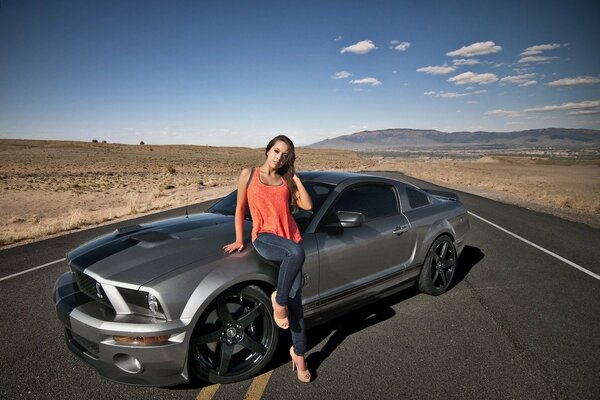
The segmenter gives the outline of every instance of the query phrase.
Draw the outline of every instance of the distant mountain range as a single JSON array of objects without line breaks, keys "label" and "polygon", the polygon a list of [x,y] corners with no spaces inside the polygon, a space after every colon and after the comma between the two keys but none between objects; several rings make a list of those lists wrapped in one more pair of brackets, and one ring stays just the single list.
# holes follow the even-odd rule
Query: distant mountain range
[{"label": "distant mountain range", "polygon": [[392,129],[369,131],[363,131],[318,142],[307,146],[313,148],[326,148],[347,149],[359,151],[386,150],[395,150],[411,148],[461,147],[520,148],[559,147],[595,147],[600,146],[600,130],[580,129],[548,128],[509,132],[487,132],[483,131],[471,132],[443,132],[435,130],[401,129]]}]

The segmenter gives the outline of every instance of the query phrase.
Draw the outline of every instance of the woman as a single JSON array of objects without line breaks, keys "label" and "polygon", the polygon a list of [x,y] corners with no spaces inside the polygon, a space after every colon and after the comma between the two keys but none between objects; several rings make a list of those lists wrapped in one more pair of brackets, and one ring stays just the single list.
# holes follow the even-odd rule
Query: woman
[{"label": "woman", "polygon": [[228,253],[238,252],[244,249],[243,234],[244,215],[248,203],[253,221],[252,242],[257,252],[266,259],[281,262],[276,291],[272,293],[271,298],[276,324],[283,329],[290,327],[293,345],[290,349],[293,370],[297,367],[298,380],[310,383],[311,375],[307,368],[304,355],[306,350],[306,339],[301,295],[302,277],[302,267],[305,256],[303,247],[299,244],[301,236],[290,209],[298,207],[309,211],[312,207],[312,200],[295,172],[295,152],[293,142],[283,134],[272,139],[265,148],[266,160],[261,167],[243,169],[238,180],[237,203],[235,215],[235,242],[224,246],[223,250]]}]

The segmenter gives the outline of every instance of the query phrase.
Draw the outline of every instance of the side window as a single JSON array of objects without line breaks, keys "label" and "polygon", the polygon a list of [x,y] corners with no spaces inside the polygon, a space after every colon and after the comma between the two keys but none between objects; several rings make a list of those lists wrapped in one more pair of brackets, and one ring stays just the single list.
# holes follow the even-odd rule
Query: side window
[{"label": "side window", "polygon": [[367,221],[380,217],[396,214],[398,213],[398,206],[396,193],[394,189],[391,185],[371,184],[373,185],[363,185],[352,188],[342,193],[334,206],[334,212],[341,211],[350,211],[363,213]]},{"label": "side window", "polygon": [[429,199],[426,194],[413,188],[406,186],[406,192],[410,207],[415,208],[421,207],[429,204]]}]

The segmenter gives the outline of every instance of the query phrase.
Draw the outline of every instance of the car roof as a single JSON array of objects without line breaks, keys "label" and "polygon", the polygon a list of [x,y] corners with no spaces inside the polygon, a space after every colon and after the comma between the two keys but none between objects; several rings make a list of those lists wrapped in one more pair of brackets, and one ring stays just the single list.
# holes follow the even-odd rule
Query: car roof
[{"label": "car roof", "polygon": [[362,177],[363,178],[371,175],[348,172],[318,171],[310,171],[306,172],[300,172],[299,175],[302,179],[302,180],[336,185],[347,179],[354,178]]}]

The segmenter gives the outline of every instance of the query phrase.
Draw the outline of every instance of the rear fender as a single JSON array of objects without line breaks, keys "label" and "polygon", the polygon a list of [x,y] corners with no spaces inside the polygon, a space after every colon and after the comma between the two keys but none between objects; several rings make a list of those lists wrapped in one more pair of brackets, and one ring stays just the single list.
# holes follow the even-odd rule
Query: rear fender
[{"label": "rear fender", "polygon": [[452,241],[455,241],[455,232],[453,226],[445,219],[441,219],[433,223],[423,239],[422,251],[420,254],[420,263],[424,262],[426,256],[429,249],[436,239],[444,234],[450,237]]}]

